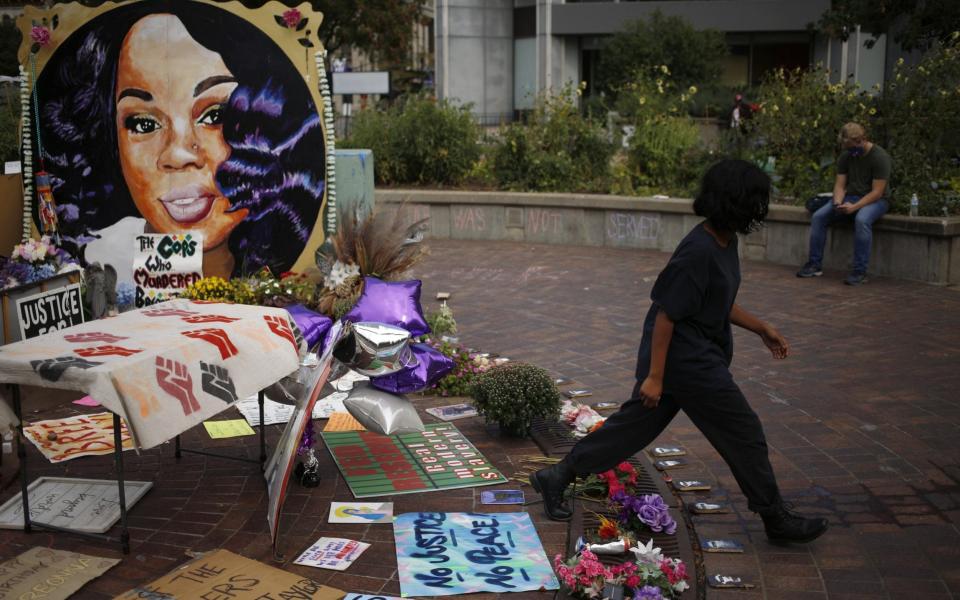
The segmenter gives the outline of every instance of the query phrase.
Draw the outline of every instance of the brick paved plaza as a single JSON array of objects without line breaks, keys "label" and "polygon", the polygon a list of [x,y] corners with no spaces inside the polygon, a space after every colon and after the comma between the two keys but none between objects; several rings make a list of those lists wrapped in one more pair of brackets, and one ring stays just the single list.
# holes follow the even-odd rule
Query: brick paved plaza
[{"label": "brick paved plaza", "polygon": [[[809,546],[784,547],[767,544],[759,519],[749,512],[725,464],[684,416],[678,417],[660,440],[686,446],[692,464],[684,473],[713,482],[711,497],[732,502],[733,514],[694,518],[697,535],[739,539],[747,548],[743,555],[706,555],[706,571],[744,575],[758,585],[754,591],[707,591],[707,598],[809,599],[960,598],[960,452],[957,441],[960,430],[960,294],[953,290],[880,278],[858,288],[843,286],[841,272],[828,272],[820,279],[799,280],[788,267],[745,261],[739,303],[778,326],[793,346],[791,358],[775,362],[752,333],[737,332],[734,374],[765,425],[773,461],[785,496],[804,512],[829,517],[832,530]],[[448,291],[464,344],[540,365],[595,392],[592,400],[625,400],[631,388],[637,346],[653,280],[670,255],[660,252],[486,242],[432,241],[432,255],[414,273],[424,280],[424,309],[436,309],[435,292]],[[188,454],[177,464],[169,443],[139,456],[125,452],[129,479],[154,480],[154,488],[131,511],[132,552],[121,564],[83,589],[76,598],[106,598],[161,575],[197,552],[222,547],[348,591],[399,595],[392,531],[386,526],[330,526],[326,521],[329,501],[352,499],[326,450],[320,451],[324,482],[315,490],[292,486],[281,524],[284,561],[274,563],[265,516],[266,494],[257,466]],[[291,565],[296,554],[321,535],[359,539],[373,544],[346,573],[337,573]],[[523,456],[540,453],[530,440],[504,440],[477,418],[455,423],[505,475],[512,476]],[[44,533],[0,532],[0,560],[40,545],[121,558],[117,546]],[[430,510],[460,511],[483,510],[477,488],[395,497],[395,512]],[[40,474],[111,478],[111,457],[86,458],[50,466],[30,447],[31,478]],[[567,525],[545,521],[538,503],[530,507],[548,556],[565,550]],[[256,454],[255,439],[211,441],[200,427],[185,436],[190,445]],[[448,403],[440,398],[416,399],[421,407]],[[278,439],[280,426],[269,427],[268,444]],[[4,490],[1,501],[19,491],[15,485]],[[527,593],[521,597],[548,599],[547,594]],[[538,498],[527,486],[528,499]]]}]

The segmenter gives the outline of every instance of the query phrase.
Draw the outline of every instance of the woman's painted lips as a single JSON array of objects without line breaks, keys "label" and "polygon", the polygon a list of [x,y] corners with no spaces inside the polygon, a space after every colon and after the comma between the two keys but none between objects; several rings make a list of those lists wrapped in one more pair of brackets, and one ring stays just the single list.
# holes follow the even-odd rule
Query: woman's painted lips
[{"label": "woman's painted lips", "polygon": [[203,219],[209,213],[217,194],[210,191],[207,187],[198,185],[180,188],[169,191],[161,197],[160,201],[172,219],[180,223],[194,223]]}]

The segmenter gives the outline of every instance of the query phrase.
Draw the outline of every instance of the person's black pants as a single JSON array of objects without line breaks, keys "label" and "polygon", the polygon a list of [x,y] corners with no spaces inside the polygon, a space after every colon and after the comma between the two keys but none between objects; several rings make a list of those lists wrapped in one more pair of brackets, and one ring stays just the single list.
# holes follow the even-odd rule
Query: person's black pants
[{"label": "person's black pants", "polygon": [[657,407],[652,409],[644,407],[639,395],[639,381],[635,387],[631,398],[598,429],[578,442],[563,461],[579,475],[605,472],[645,448],[665,429],[679,410],[683,410],[725,460],[747,499],[751,510],[761,513],[781,502],[778,487],[768,456],[768,449],[760,421],[733,380],[728,378],[725,383],[710,391],[678,391],[664,392]]}]

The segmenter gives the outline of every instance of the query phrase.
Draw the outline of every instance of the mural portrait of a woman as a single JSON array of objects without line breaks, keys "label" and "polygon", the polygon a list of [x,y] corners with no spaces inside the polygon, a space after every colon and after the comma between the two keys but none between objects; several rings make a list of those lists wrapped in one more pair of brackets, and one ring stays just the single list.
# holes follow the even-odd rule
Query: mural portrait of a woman
[{"label": "mural portrait of a woman", "polygon": [[122,5],[89,20],[58,46],[38,77],[40,127],[48,172],[52,175],[62,234],[88,261],[114,264],[120,281],[130,281],[135,236],[145,233],[200,232],[204,238],[204,274],[226,277],[253,272],[266,265],[276,273],[289,270],[304,250],[324,197],[324,138],[319,111],[303,78],[283,51],[258,28],[224,9],[200,2],[146,0]]}]

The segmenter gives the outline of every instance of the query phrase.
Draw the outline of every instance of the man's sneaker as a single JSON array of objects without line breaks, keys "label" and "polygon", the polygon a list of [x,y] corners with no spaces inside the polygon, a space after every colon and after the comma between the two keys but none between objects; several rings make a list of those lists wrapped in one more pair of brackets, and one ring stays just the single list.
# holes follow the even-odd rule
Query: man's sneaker
[{"label": "man's sneaker", "polygon": [[546,514],[550,519],[558,521],[568,521],[572,516],[572,512],[564,501],[564,493],[569,484],[575,479],[576,475],[562,460],[561,462],[544,469],[535,472],[530,475],[529,480],[534,490],[542,495]]},{"label": "man's sneaker", "polygon": [[807,518],[793,511],[789,503],[782,502],[768,511],[761,512],[761,517],[763,521],[767,537],[771,542],[780,543],[792,542],[799,543],[804,543],[812,541],[822,535],[828,529],[828,521],[824,518]]},{"label": "man's sneaker", "polygon": [[822,276],[823,273],[821,267],[810,262],[807,262],[796,274],[797,277],[804,278],[817,277]]},{"label": "man's sneaker", "polygon": [[852,272],[845,278],[844,283],[848,285],[854,286],[863,284],[867,282],[867,278],[865,273]]}]

